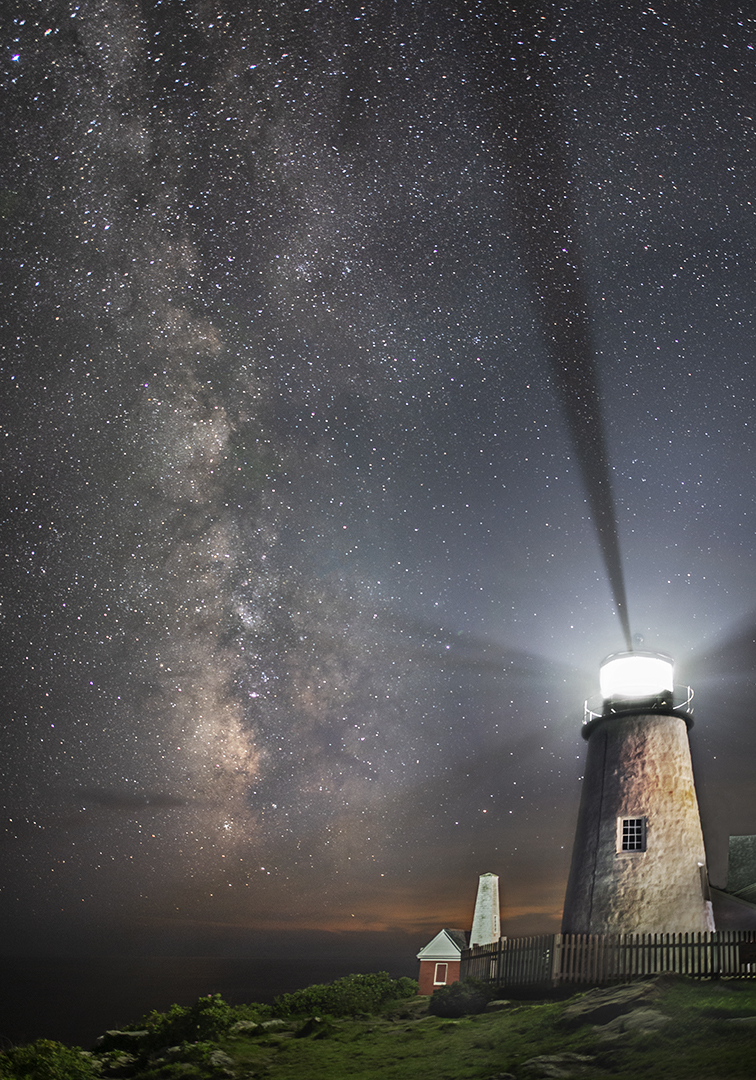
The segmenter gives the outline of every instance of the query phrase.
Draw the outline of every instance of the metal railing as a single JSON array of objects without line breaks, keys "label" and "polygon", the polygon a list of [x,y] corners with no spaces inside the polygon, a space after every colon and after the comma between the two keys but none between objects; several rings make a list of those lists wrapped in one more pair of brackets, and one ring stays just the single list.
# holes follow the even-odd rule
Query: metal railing
[{"label": "metal railing", "polygon": [[[605,700],[599,695],[594,695],[585,701],[583,725],[587,725],[605,716],[615,715],[619,716],[639,712],[638,705],[629,703],[626,707],[614,707],[607,710]],[[691,718],[693,711],[693,702],[694,692],[692,687],[676,684],[673,689],[672,699],[668,706],[660,708],[651,704],[647,707],[649,712],[657,711],[668,714],[678,714]]]}]

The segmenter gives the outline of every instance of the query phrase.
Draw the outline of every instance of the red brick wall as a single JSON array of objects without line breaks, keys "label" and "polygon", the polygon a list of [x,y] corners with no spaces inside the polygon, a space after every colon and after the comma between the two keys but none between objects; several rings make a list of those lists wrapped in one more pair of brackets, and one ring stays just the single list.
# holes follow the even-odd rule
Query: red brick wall
[{"label": "red brick wall", "polygon": [[[438,962],[434,960],[421,960],[419,967],[419,995],[431,995],[438,986],[434,981]],[[444,986],[459,980],[460,974],[460,961],[447,961],[446,966],[446,980]]]}]

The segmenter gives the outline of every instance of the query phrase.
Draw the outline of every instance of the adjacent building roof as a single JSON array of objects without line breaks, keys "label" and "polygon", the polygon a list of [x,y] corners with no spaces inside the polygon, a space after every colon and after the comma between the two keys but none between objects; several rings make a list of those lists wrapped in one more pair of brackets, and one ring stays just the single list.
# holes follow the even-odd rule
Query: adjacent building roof
[{"label": "adjacent building roof", "polygon": [[729,836],[727,892],[741,899],[752,903],[756,901],[756,836],[752,835]]},{"label": "adjacent building roof", "polygon": [[752,835],[729,836],[728,867],[727,883],[725,888],[710,887],[715,923],[717,930],[735,930],[756,929],[756,836]]},{"label": "adjacent building roof", "polygon": [[756,905],[737,894],[712,886],[710,890],[713,908],[716,930],[737,930],[756,929]]},{"label": "adjacent building roof", "polygon": [[448,961],[459,960],[463,949],[467,948],[470,934],[465,930],[444,928],[416,955],[419,960]]}]

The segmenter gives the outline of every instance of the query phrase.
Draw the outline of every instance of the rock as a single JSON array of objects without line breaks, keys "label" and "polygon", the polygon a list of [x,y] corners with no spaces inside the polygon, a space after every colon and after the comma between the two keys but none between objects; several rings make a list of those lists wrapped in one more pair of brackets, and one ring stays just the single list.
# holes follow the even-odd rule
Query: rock
[{"label": "rock", "polygon": [[492,1012],[512,1008],[512,1002],[508,1000],[492,1000],[486,1004],[486,1012]]},{"label": "rock", "polygon": [[611,1041],[619,1039],[628,1034],[651,1034],[657,1032],[660,1028],[669,1023],[671,1018],[655,1009],[648,1007],[640,1007],[628,1013],[619,1016],[609,1023],[596,1029],[597,1033],[602,1041]]},{"label": "rock", "polygon": [[214,1069],[221,1071],[228,1077],[233,1077],[234,1073],[232,1067],[234,1063],[233,1058],[219,1049],[212,1052],[209,1057],[209,1060]]},{"label": "rock", "polygon": [[[197,1060],[198,1051],[194,1044],[185,1044],[187,1043],[163,1048],[151,1058],[151,1065],[155,1067],[165,1066],[170,1064],[172,1069],[191,1069]],[[207,1060],[216,1073],[224,1075],[230,1079],[235,1076],[232,1068],[234,1061],[230,1056],[220,1049],[214,1049],[209,1054]]]},{"label": "rock", "polygon": [[153,1057],[153,1060],[158,1060],[162,1062],[169,1061],[178,1060],[185,1056],[187,1051],[187,1044],[179,1044],[173,1046],[160,1048]]},{"label": "rock", "polygon": [[296,1034],[298,1038],[312,1037],[314,1039],[320,1039],[328,1037],[334,1028],[328,1021],[316,1016],[309,1019],[305,1022]]},{"label": "rock", "polygon": [[235,1023],[229,1030],[229,1034],[234,1035],[261,1035],[271,1033],[281,1029],[285,1029],[289,1027],[289,1022],[282,1019],[274,1019],[260,1023],[250,1020],[242,1020]]},{"label": "rock", "polygon": [[110,1055],[100,1062],[101,1070],[102,1074],[109,1077],[115,1077],[129,1075],[135,1071],[134,1067],[138,1059],[134,1055],[124,1052],[117,1052]]},{"label": "rock", "polygon": [[149,1036],[150,1032],[146,1030],[126,1031],[112,1029],[107,1031],[95,1041],[95,1047],[98,1051],[119,1050],[132,1051],[143,1040]]},{"label": "rock", "polygon": [[570,1078],[584,1076],[589,1072],[594,1059],[589,1056],[568,1052],[563,1054],[553,1055],[543,1055],[527,1060],[521,1067],[524,1073],[533,1080],[570,1080]]},{"label": "rock", "polygon": [[562,1016],[562,1022],[575,1026],[585,1023],[606,1024],[623,1014],[629,1012],[655,992],[656,986],[652,983],[641,983],[601,989],[593,989],[567,1007]]},{"label": "rock", "polygon": [[210,1054],[210,1060],[213,1065],[217,1067],[229,1067],[233,1065],[233,1059],[223,1051],[219,1049],[217,1049]]},{"label": "rock", "polygon": [[233,1035],[244,1034],[254,1032],[261,1026],[256,1021],[248,1020],[240,1020],[233,1024],[229,1030],[229,1033]]}]

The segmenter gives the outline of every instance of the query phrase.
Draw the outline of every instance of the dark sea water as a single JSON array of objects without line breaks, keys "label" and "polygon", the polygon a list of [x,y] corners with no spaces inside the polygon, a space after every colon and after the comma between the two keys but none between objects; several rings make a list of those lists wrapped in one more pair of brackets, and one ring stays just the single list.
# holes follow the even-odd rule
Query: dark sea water
[{"label": "dark sea water", "polygon": [[135,1021],[150,1009],[166,1010],[172,1003],[189,1004],[201,995],[218,992],[230,1003],[271,1002],[276,995],[316,983],[328,982],[354,972],[387,971],[394,977],[406,975],[416,977],[417,964],[412,955],[384,956],[375,957],[312,959],[223,959],[182,957],[86,958],[0,958],[0,1046],[46,1037],[88,1048],[104,1030]]}]

